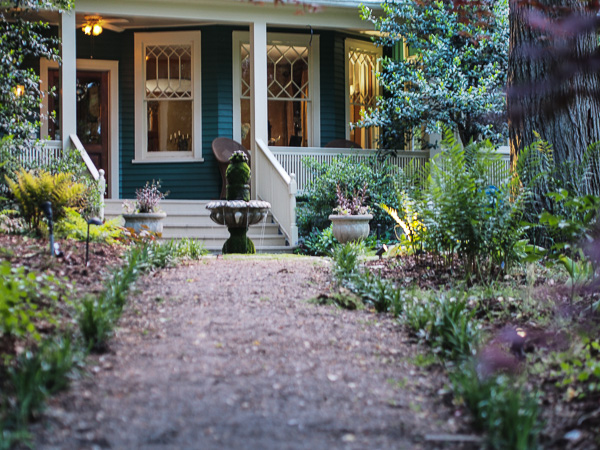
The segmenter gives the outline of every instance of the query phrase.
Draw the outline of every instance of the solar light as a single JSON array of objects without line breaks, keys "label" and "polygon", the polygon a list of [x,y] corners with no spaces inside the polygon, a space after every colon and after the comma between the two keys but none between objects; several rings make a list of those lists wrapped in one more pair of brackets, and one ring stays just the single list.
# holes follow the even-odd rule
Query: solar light
[{"label": "solar light", "polygon": [[89,258],[89,245],[90,229],[90,225],[102,225],[103,222],[98,218],[96,217],[91,217],[86,221],[88,226],[87,227],[86,251],[85,265],[86,267],[88,266]]},{"label": "solar light", "polygon": [[50,247],[50,254],[53,255],[55,254],[54,249],[53,222],[52,211],[52,207],[51,202],[46,201],[41,204],[41,208],[46,217],[48,224],[49,233]]}]

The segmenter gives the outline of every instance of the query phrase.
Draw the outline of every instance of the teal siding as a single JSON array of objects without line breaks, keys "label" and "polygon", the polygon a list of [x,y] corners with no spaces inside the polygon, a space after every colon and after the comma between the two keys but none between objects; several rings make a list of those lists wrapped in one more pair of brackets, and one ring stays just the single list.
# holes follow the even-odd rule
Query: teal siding
[{"label": "teal siding", "polygon": [[331,31],[320,31],[320,82],[321,99],[320,103],[321,129],[321,146],[334,139],[344,139],[346,130],[345,103],[345,36],[339,33]]},{"label": "teal siding", "polygon": [[104,32],[101,36],[94,38],[93,50],[91,46],[91,39],[82,35],[77,44],[78,57],[85,58],[89,57],[92,51],[95,59],[119,59],[120,164],[120,198],[133,198],[137,188],[152,180],[160,180],[164,191],[169,191],[169,199],[205,199],[218,198],[221,186],[220,174],[212,153],[211,144],[213,139],[219,136],[232,136],[232,55],[231,29],[224,27],[207,27],[201,29],[202,51],[202,151],[204,162],[194,163],[132,164],[135,152],[134,107],[134,37],[133,32],[114,33]]}]

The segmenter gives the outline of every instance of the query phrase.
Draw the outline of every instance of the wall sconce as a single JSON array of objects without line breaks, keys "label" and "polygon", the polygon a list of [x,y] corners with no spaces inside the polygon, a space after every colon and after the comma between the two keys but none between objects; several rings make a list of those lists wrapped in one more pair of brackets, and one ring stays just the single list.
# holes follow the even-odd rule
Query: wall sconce
[{"label": "wall sconce", "polygon": [[25,89],[24,85],[16,85],[12,90],[15,97],[19,97],[23,95],[25,93]]}]

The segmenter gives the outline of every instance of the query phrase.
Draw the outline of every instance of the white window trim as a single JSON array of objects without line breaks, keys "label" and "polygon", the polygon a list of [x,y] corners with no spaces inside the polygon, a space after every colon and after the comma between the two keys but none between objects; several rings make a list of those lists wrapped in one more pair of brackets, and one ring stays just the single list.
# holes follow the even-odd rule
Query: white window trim
[{"label": "white window trim", "polygon": [[[362,50],[371,53],[377,53],[378,57],[377,66],[377,70],[379,70],[380,64],[379,60],[383,54],[382,48],[372,43],[364,41],[352,39],[345,39],[345,52],[344,56],[345,60],[345,111],[346,133],[346,139],[350,139],[350,101],[349,78],[349,62],[348,53],[351,48]],[[375,95],[380,95],[379,83],[377,85]]]},{"label": "white window trim", "polygon": [[[131,163],[164,163],[187,162],[204,162],[202,155],[201,80],[201,31],[186,31],[184,32],[168,32],[134,33],[134,64],[135,68],[134,76],[135,128],[135,158]],[[191,151],[147,152],[147,128],[146,111],[144,107],[145,85],[145,65],[144,50],[146,45],[185,45],[192,44],[193,116],[192,122],[193,132],[193,147]]]},{"label": "white window trim", "polygon": [[[309,47],[309,95],[311,105],[308,109],[307,119],[310,132],[308,142],[308,147],[320,147],[320,68],[319,64],[320,44],[319,35],[313,35],[311,40],[311,35],[301,34],[267,33],[267,44],[305,45]],[[232,36],[233,46],[233,114],[233,139],[241,143],[241,73],[240,48],[241,44],[250,42],[249,33],[242,31],[234,31]]]},{"label": "white window trim", "polygon": [[[110,112],[109,135],[109,159],[110,183],[110,195],[113,200],[119,198],[119,187],[120,183],[119,176],[120,157],[119,152],[119,64],[117,60],[76,59],[76,69],[88,71],[109,71],[109,108]],[[48,69],[58,69],[59,66],[57,62],[42,58],[40,61],[40,88],[42,92],[48,92]],[[41,131],[40,136],[44,138],[48,137],[48,95],[44,95],[41,107]]]}]

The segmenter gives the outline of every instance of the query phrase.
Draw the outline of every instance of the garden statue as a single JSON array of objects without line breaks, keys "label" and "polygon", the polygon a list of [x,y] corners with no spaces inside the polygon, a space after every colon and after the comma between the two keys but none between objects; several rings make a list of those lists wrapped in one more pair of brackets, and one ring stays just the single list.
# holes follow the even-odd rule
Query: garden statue
[{"label": "garden statue", "polygon": [[211,211],[210,217],[216,223],[227,226],[230,236],[224,244],[222,250],[223,254],[233,253],[250,254],[256,253],[254,244],[247,236],[248,227],[265,219],[271,206],[269,202],[250,200],[250,168],[248,164],[248,159],[245,153],[237,150],[230,158],[230,163],[226,171],[226,200],[211,201],[205,207]]}]

